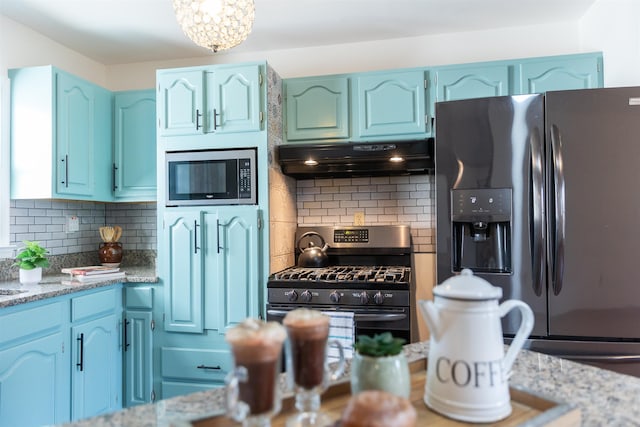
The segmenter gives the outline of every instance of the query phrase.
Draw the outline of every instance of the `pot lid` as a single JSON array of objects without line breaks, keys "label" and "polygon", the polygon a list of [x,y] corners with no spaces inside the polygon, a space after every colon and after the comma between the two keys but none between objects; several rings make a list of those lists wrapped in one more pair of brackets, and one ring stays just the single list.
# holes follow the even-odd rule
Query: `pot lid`
[{"label": "pot lid", "polygon": [[446,298],[465,300],[485,300],[498,299],[502,297],[502,289],[492,285],[487,281],[473,274],[472,270],[468,269],[463,269],[460,275],[454,276],[446,280],[441,284],[435,287],[433,291],[434,295]]}]

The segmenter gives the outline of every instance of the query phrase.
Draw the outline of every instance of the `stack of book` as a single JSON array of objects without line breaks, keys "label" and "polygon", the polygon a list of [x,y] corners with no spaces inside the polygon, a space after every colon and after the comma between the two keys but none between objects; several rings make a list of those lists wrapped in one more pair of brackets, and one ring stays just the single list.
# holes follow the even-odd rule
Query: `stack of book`
[{"label": "stack of book", "polygon": [[83,283],[99,281],[120,279],[125,277],[125,271],[120,271],[119,267],[93,266],[86,267],[78,267],[61,269],[62,273],[70,274],[71,278],[70,282],[79,282]]}]

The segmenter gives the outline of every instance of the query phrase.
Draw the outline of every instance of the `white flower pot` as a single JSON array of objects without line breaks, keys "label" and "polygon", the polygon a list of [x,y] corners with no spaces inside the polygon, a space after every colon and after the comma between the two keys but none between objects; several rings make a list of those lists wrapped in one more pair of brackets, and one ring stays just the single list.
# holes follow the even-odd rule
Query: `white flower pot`
[{"label": "white flower pot", "polygon": [[19,272],[19,279],[20,283],[25,284],[34,284],[40,282],[42,278],[42,267],[38,267],[30,270],[20,269]]},{"label": "white flower pot", "polygon": [[352,360],[351,369],[351,390],[353,394],[366,390],[382,390],[399,396],[408,398],[410,394],[410,374],[407,360],[403,353],[397,355],[384,357],[375,357],[365,356],[355,352]]}]

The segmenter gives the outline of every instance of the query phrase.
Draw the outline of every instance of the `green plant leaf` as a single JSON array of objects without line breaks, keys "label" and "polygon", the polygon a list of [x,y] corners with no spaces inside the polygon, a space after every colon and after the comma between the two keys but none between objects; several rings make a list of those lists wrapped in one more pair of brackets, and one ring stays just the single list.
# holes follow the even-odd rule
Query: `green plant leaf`
[{"label": "green plant leaf", "polygon": [[26,270],[31,270],[38,267],[46,268],[50,266],[47,256],[49,252],[37,242],[33,241],[27,241],[23,241],[24,246],[16,256],[15,261],[13,265]]},{"label": "green plant leaf", "polygon": [[377,334],[372,337],[365,335],[358,335],[355,347],[356,351],[362,355],[374,357],[379,357],[392,356],[401,353],[406,340],[394,337],[390,332],[385,332],[381,334]]}]

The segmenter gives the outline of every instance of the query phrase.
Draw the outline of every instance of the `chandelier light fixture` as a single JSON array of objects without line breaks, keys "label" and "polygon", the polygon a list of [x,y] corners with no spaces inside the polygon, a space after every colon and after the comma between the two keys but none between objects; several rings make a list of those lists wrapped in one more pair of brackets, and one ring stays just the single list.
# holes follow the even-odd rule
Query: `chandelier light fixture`
[{"label": "chandelier light fixture", "polygon": [[251,32],[255,14],[254,0],[173,0],[173,5],[177,20],[185,34],[196,44],[216,52],[229,49],[243,42]]}]

